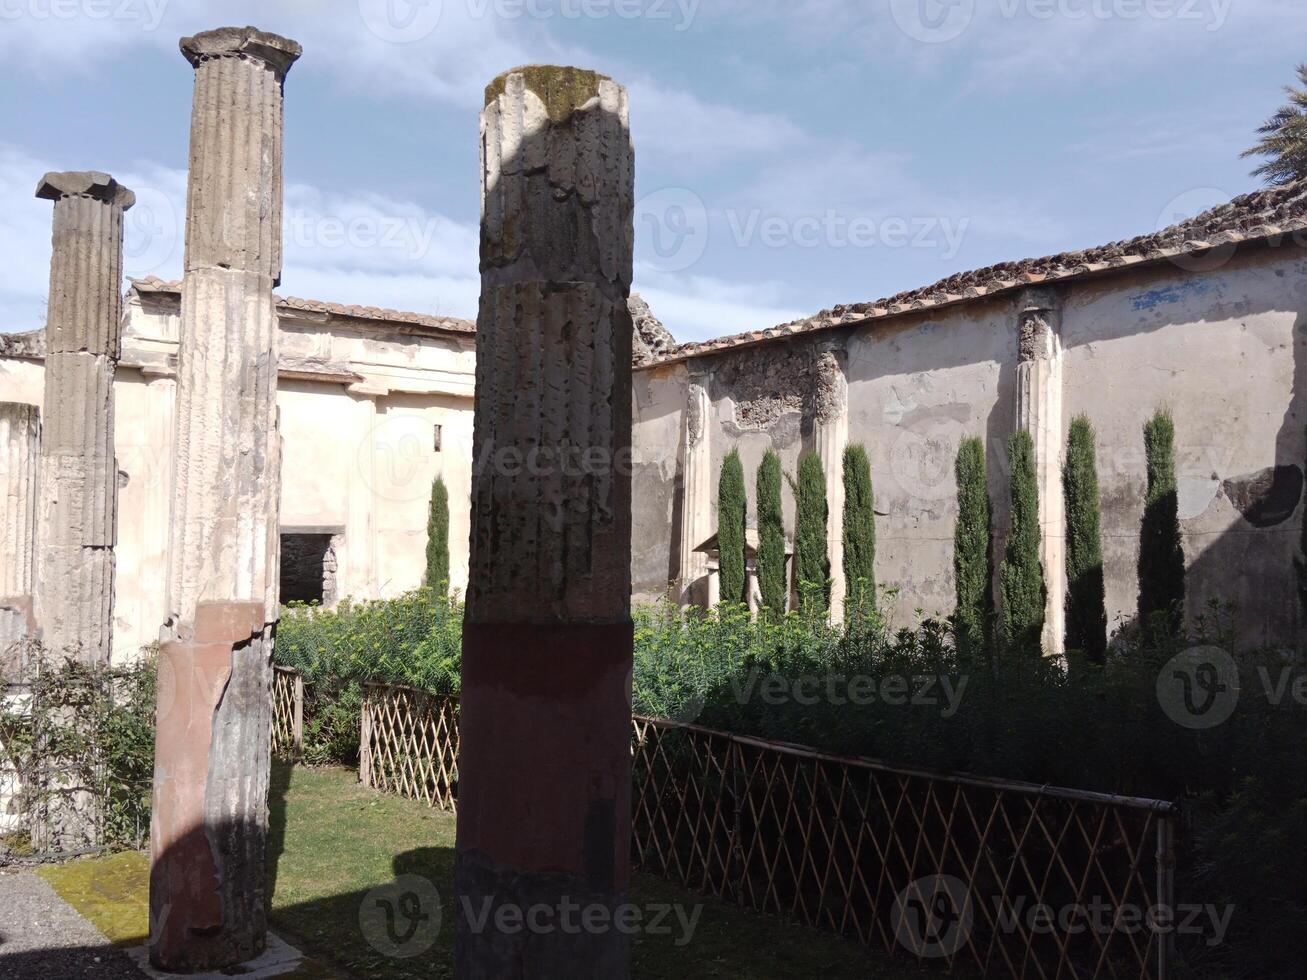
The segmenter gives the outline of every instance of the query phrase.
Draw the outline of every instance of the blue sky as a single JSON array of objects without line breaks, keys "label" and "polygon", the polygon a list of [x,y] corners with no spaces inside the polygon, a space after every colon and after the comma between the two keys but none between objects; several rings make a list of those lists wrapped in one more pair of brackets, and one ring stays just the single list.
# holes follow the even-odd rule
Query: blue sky
[{"label": "blue sky", "polygon": [[773,325],[837,303],[870,300],[985,264],[1098,244],[1156,229],[1258,185],[1239,153],[1280,100],[1307,35],[1307,5],[1297,0],[419,0],[0,0],[0,250],[0,330],[30,329],[42,323],[48,277],[50,205],[32,197],[40,175],[50,169],[105,169],[137,191],[140,204],[128,217],[127,272],[179,276],[192,71],[176,49],[179,36],[218,26],[248,23],[295,38],[306,50],[287,82],[287,245],[282,294],[473,317],[477,301],[478,113],[483,85],[505,68],[532,62],[565,62],[601,70],[629,87],[637,165],[637,287],[679,339],[698,339]]}]

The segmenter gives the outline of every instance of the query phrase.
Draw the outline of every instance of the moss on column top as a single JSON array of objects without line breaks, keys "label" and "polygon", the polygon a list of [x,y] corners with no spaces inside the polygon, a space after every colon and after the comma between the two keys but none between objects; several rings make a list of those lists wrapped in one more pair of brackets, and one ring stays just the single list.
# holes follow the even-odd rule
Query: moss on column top
[{"label": "moss on column top", "polygon": [[523,74],[526,88],[535,94],[544,104],[549,119],[555,124],[565,122],[575,110],[599,94],[600,82],[612,80],[607,76],[590,70],[567,66],[541,65],[529,65],[512,69],[499,75],[485,89],[485,104],[488,106],[505,92],[508,77],[515,74]]}]

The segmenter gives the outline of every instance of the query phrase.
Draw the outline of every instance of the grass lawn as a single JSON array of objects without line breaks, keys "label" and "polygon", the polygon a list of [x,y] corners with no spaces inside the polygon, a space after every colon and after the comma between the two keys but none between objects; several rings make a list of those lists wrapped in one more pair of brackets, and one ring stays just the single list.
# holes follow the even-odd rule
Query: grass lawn
[{"label": "grass lawn", "polygon": [[[272,927],[314,960],[298,977],[415,978],[452,978],[452,890],[454,817],[408,800],[364,790],[351,770],[274,767],[271,801]],[[636,936],[634,947],[634,975],[642,980],[695,980],[700,977],[748,980],[819,977],[823,980],[863,980],[870,975],[887,980],[943,974],[772,917],[753,914],[717,900],[703,898],[648,875],[635,875],[630,901],[644,909],[655,903],[678,904],[690,915],[702,906],[689,943],[674,919],[670,935]],[[131,853],[48,868],[41,872],[59,893],[118,945],[139,945],[147,932],[147,867],[144,855]],[[360,923],[360,910],[369,891],[403,874],[423,876],[433,884],[444,904],[444,925],[430,951],[408,959],[388,957],[368,943]]]}]

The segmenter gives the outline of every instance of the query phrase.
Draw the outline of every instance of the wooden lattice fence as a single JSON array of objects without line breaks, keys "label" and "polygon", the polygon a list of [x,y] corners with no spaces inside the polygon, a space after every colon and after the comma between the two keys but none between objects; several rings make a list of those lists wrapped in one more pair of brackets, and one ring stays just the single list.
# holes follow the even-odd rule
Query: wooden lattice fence
[{"label": "wooden lattice fence", "polygon": [[273,755],[282,758],[298,758],[302,752],[303,736],[304,683],[302,675],[296,670],[275,666],[273,680],[273,704],[272,749]]},{"label": "wooden lattice fence", "polygon": [[[639,717],[633,719],[633,861],[645,871],[757,911],[786,915],[807,925],[946,966],[955,972],[1026,978],[1140,977],[1167,980],[1174,956],[1168,935],[1133,918],[1174,908],[1174,808],[1168,803],[1067,790],[1018,782],[924,771],[826,755],[804,747],[768,742],[685,724]],[[362,714],[361,776],[365,784],[453,811],[457,797],[458,702],[405,688],[373,686],[367,689]]]}]

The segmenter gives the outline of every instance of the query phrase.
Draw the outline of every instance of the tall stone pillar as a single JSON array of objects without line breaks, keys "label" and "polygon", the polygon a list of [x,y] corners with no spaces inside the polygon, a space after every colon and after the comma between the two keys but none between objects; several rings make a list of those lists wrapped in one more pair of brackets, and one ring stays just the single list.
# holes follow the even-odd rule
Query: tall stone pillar
[{"label": "tall stone pillar", "polygon": [[[507,72],[489,85],[481,121],[483,202],[470,569],[463,641],[460,778],[455,872],[456,908],[455,970],[461,980],[500,980],[507,977],[627,977],[630,940],[611,918],[628,893],[630,836],[630,724],[633,633],[630,612],[632,322],[627,304],[632,271],[633,165],[626,89],[606,77],[576,68],[531,66]],[[540,906],[552,913],[538,924]]]},{"label": "tall stone pillar", "polygon": [[19,403],[0,403],[0,654],[6,653],[14,644],[27,639],[33,627],[32,607],[35,578],[38,476],[40,461],[40,410],[34,405]]},{"label": "tall stone pillar", "polygon": [[47,320],[36,595],[36,616],[44,646],[55,658],[70,657],[89,664],[108,665],[111,654],[117,497],[113,382],[121,344],[121,310],[123,213],[135,203],[134,194],[102,172],[48,173],[37,188],[36,197],[54,202],[54,232]]},{"label": "tall stone pillar", "polygon": [[302,49],[294,41],[248,28],[224,28],[181,40],[181,51],[195,69],[185,254],[178,364],[168,587],[169,617],[162,634],[152,836],[150,961],[171,973],[217,970],[254,958],[265,946],[267,900],[265,854],[271,713],[271,657],[277,614],[280,472],[280,445],[276,409],[278,335],[272,290],[281,272],[283,81]]},{"label": "tall stone pillar", "polygon": [[1038,288],[1025,291],[1018,300],[1018,330],[1019,356],[1016,391],[1016,428],[1028,430],[1034,443],[1039,496],[1042,562],[1048,595],[1042,644],[1045,655],[1058,656],[1064,653],[1066,572],[1065,567],[1065,525],[1062,480],[1062,448],[1063,360],[1060,305],[1053,291]]},{"label": "tall stone pillar", "polygon": [[710,604],[707,555],[695,550],[714,533],[713,514],[713,480],[710,431],[712,406],[708,391],[709,378],[692,373],[688,388],[684,427],[684,453],[682,463],[682,501],[680,547],[680,601],[682,605]]},{"label": "tall stone pillar", "polygon": [[832,578],[830,613],[833,623],[843,622],[846,585],[843,557],[843,517],[844,507],[843,454],[848,442],[848,387],[844,369],[845,351],[833,348],[825,348],[817,352],[814,432],[815,450],[821,460],[826,480],[828,504],[828,546]]}]

